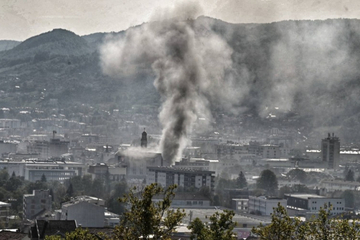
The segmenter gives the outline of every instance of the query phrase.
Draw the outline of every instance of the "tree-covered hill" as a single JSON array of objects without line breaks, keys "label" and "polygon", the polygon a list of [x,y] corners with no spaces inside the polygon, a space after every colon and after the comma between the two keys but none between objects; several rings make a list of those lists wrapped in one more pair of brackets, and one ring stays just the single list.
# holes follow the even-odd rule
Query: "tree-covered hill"
[{"label": "tree-covered hill", "polygon": [[0,40],[0,52],[3,51],[9,50],[13,48],[19,44],[21,42],[10,40]]}]

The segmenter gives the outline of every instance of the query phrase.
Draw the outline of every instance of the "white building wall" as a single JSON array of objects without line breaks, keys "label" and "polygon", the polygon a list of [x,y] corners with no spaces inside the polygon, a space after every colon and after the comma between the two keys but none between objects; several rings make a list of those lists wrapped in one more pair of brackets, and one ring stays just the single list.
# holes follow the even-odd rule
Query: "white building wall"
[{"label": "white building wall", "polygon": [[146,183],[149,184],[157,182],[155,181],[155,177],[156,173],[153,171],[148,171],[146,177]]},{"label": "white building wall", "polygon": [[17,144],[13,143],[9,143],[1,141],[0,142],[0,156],[4,153],[16,153],[17,148]]},{"label": "white building wall", "polygon": [[40,212],[44,210],[49,210],[50,212],[52,208],[52,204],[51,195],[49,195],[49,190],[33,190],[33,194],[25,194],[23,197],[23,218],[26,219],[34,219],[34,216],[38,214]]},{"label": "white building wall", "polygon": [[250,200],[246,199],[233,199],[232,202],[233,202],[233,206],[236,211],[240,211],[247,212],[248,210],[248,201]]},{"label": "white building wall", "polygon": [[179,175],[178,174],[174,174],[174,184],[179,185]]},{"label": "white building wall", "polygon": [[263,215],[270,215],[273,213],[273,209],[277,207],[279,203],[286,208],[287,204],[287,200],[285,199],[267,199],[267,198],[263,196],[259,197],[250,196],[249,198],[248,205],[248,209],[249,213],[256,212],[260,212],[262,216]]},{"label": "white building wall", "polygon": [[359,191],[360,189],[360,183],[354,182],[345,181],[337,180],[330,181],[332,180],[328,181],[323,181],[319,184],[321,188],[325,188],[329,191],[337,191],[354,190]]},{"label": "white building wall", "polygon": [[323,208],[326,203],[327,206],[332,205],[332,207],[331,214],[334,215],[340,214],[344,212],[345,210],[345,201],[344,199],[340,199],[322,198],[315,198],[311,199],[308,199],[308,210],[312,212],[317,212],[321,209],[319,208]]},{"label": "white building wall", "polygon": [[262,147],[263,151],[262,152],[263,158],[280,158],[281,154],[281,152],[279,146],[274,145],[266,146],[268,145],[263,145]]},{"label": "white building wall", "polygon": [[157,184],[158,182],[161,186],[166,187],[166,173],[162,172],[157,172]]},{"label": "white building wall", "polygon": [[16,176],[24,177],[25,175],[25,163],[17,162],[12,163],[10,162],[0,162],[0,169],[6,169],[8,173],[11,176],[14,172]]},{"label": "white building wall", "polygon": [[201,176],[195,176],[195,187],[197,188],[201,188],[202,186],[202,181],[203,177]]},{"label": "white building wall", "polygon": [[210,188],[211,190],[211,181],[212,177],[211,176],[207,176],[206,179],[206,186]]},{"label": "white building wall", "polygon": [[81,201],[76,203],[70,205],[70,204],[62,207],[62,213],[61,220],[76,220],[77,224],[82,226],[83,227],[104,227],[105,223],[105,217],[104,210],[105,210],[103,206],[99,206],[85,201]]},{"label": "white building wall", "polygon": [[184,174],[180,174],[180,179],[179,186],[184,187]]}]

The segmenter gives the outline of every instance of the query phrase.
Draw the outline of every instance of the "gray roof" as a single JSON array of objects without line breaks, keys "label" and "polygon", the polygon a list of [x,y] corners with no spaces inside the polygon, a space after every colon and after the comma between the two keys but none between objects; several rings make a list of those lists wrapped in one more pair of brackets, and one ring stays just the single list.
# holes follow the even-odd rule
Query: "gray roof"
[{"label": "gray roof", "polygon": [[157,167],[146,167],[150,170],[166,172],[181,173],[186,173],[203,174],[212,174],[216,173],[214,171],[210,171],[194,169],[187,168],[175,167],[177,168],[171,167],[167,167],[159,166]]}]

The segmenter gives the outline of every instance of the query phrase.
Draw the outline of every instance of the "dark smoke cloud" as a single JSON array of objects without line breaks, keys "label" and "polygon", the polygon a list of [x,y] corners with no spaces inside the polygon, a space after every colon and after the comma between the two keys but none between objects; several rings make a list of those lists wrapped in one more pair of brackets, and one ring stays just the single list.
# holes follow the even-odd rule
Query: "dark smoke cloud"
[{"label": "dark smoke cloud", "polygon": [[246,88],[235,84],[236,75],[232,69],[232,50],[223,39],[210,30],[210,26],[203,25],[199,26],[193,19],[199,14],[199,6],[192,4],[186,4],[178,7],[172,11],[157,15],[156,21],[128,30],[124,39],[108,38],[101,52],[103,70],[106,74],[114,76],[125,75],[130,75],[151,64],[152,68],[156,75],[154,85],[162,97],[163,101],[159,118],[163,126],[162,137],[160,143],[160,148],[163,154],[164,160],[170,163],[180,158],[183,150],[188,143],[194,122],[200,117],[205,118],[208,124],[211,119],[211,114],[209,108],[209,101],[217,101],[224,104],[229,109],[236,111],[232,106],[240,97],[234,97]]}]

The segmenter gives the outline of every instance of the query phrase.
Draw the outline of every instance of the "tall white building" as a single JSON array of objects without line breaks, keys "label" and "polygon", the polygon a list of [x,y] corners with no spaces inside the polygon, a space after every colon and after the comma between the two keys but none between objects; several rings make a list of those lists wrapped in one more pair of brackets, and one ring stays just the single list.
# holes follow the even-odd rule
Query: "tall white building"
[{"label": "tall white building", "polygon": [[322,160],[323,162],[327,162],[327,167],[331,169],[336,169],[339,167],[340,153],[340,141],[338,137],[334,136],[333,132],[331,136],[330,133],[329,133],[327,138],[323,139],[321,145],[321,152]]}]

